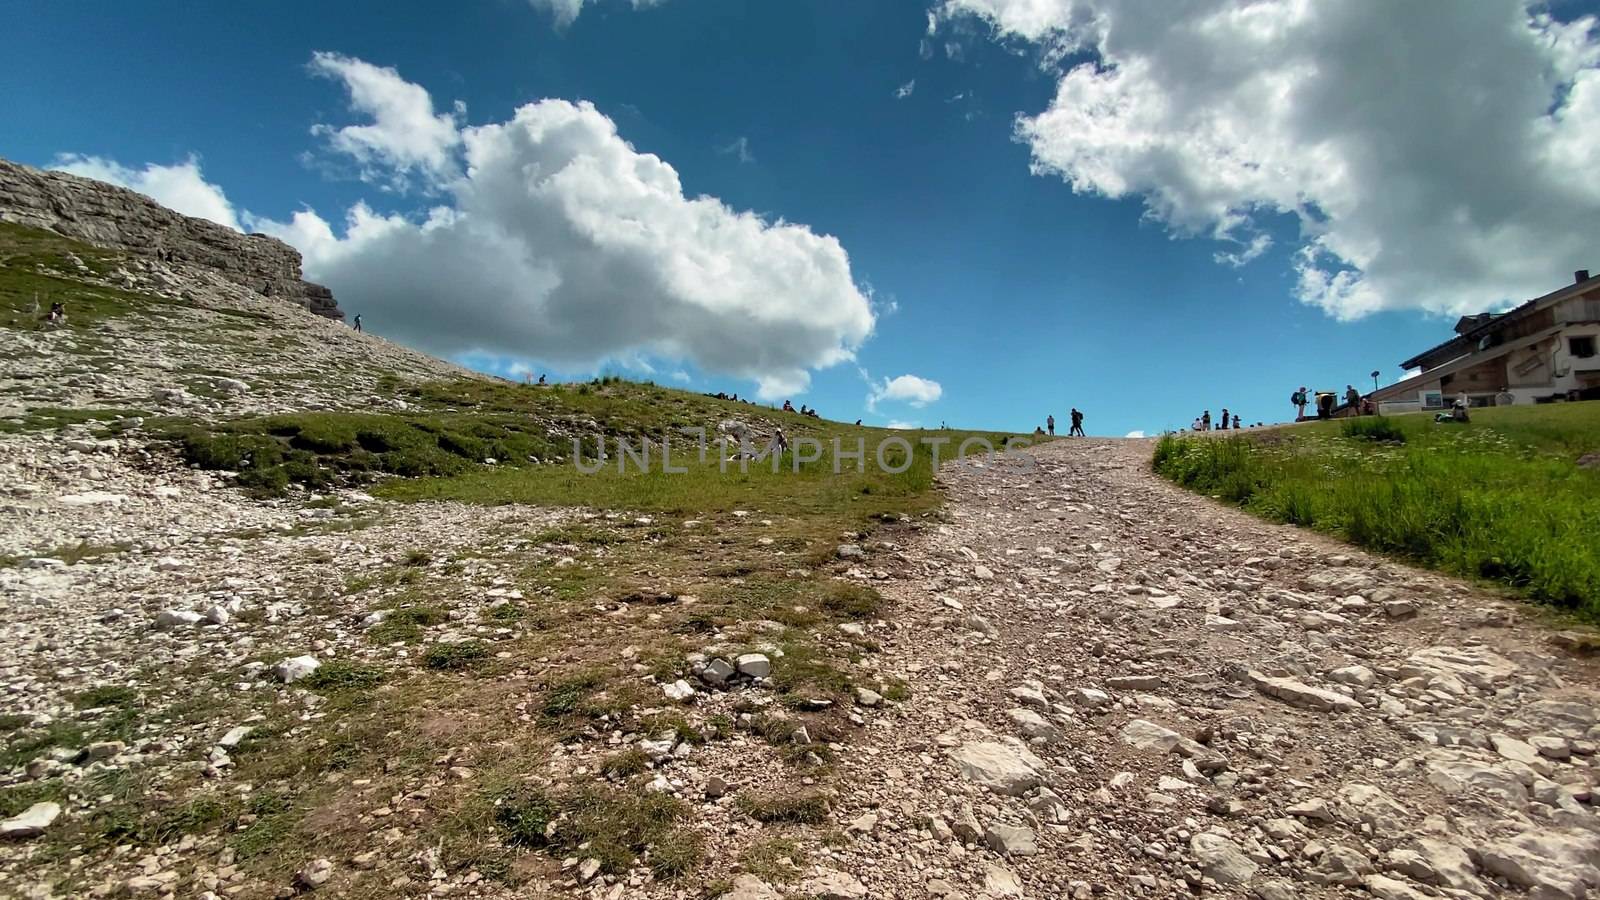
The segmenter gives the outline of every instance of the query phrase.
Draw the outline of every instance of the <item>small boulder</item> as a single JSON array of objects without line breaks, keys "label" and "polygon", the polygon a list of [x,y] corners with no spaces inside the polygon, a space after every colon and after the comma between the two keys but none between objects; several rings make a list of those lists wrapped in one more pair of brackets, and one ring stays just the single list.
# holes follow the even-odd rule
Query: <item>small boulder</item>
[{"label": "small boulder", "polygon": [[766,655],[759,653],[748,653],[739,656],[736,661],[737,669],[739,673],[752,678],[767,678],[771,672],[771,661]]},{"label": "small boulder", "polygon": [[52,802],[40,802],[32,805],[19,815],[0,821],[0,838],[13,839],[27,839],[40,836],[60,815],[62,811],[60,804]]},{"label": "small boulder", "polygon": [[321,662],[315,657],[308,654],[280,661],[274,668],[274,674],[278,680],[286,684],[293,683],[310,675],[321,667]]}]

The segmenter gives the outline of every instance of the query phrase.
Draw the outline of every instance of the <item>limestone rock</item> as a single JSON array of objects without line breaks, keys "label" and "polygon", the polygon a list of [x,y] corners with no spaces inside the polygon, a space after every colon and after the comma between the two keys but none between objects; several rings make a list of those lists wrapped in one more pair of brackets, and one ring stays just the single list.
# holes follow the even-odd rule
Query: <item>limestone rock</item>
[{"label": "limestone rock", "polygon": [[52,802],[40,802],[32,805],[18,815],[0,822],[0,838],[13,839],[26,839],[40,836],[60,815],[62,810],[59,804]]},{"label": "limestone rock", "polygon": [[804,882],[802,888],[803,894],[822,900],[858,900],[869,896],[869,891],[858,879],[847,873],[829,870],[822,873]]},{"label": "limestone rock", "polygon": [[997,853],[1019,856],[1037,856],[1038,849],[1034,832],[1031,828],[998,824],[994,824],[985,829],[984,838],[987,845]]},{"label": "limestone rock", "polygon": [[1024,743],[1013,738],[1008,738],[1001,742],[969,742],[948,752],[962,776],[995,793],[1010,796],[1022,796],[1042,783],[1046,767],[1043,761],[1030,752]]},{"label": "limestone rock", "polygon": [[231,282],[331,318],[344,317],[327,288],[303,281],[300,254],[286,243],[260,233],[244,234],[207,220],[181,215],[134,191],[66,173],[43,171],[0,159],[0,220],[44,229],[102,247],[158,258],[169,263],[188,264],[212,270]]},{"label": "limestone rock", "polygon": [[735,879],[731,890],[722,895],[722,900],[783,900],[783,895],[755,876],[746,874],[740,876]]},{"label": "limestone rock", "polygon": [[1252,671],[1247,675],[1260,692],[1293,705],[1315,710],[1347,712],[1361,709],[1361,705],[1351,698],[1336,692],[1307,685],[1290,678],[1268,676],[1261,673]]},{"label": "limestone rock", "polygon": [[282,660],[274,668],[274,673],[278,680],[286,684],[293,683],[308,676],[320,668],[321,663],[316,657],[307,655]]},{"label": "limestone rock", "polygon": [[1236,843],[1225,836],[1211,832],[1202,832],[1194,835],[1190,842],[1190,851],[1199,864],[1204,875],[1225,886],[1241,885],[1247,883],[1259,869],[1258,865],[1242,852]]},{"label": "limestone rock", "polygon": [[738,672],[752,678],[765,678],[769,676],[771,671],[771,661],[766,655],[759,653],[746,653],[737,658],[736,663]]}]

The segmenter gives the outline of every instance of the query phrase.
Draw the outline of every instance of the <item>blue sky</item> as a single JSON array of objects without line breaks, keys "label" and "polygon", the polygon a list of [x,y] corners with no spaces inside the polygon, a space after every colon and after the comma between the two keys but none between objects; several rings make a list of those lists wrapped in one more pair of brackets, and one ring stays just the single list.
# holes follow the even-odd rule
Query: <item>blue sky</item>
[{"label": "blue sky", "polygon": [[[501,372],[516,364],[575,378],[601,369],[702,390],[789,396],[837,419],[1026,430],[1077,405],[1092,433],[1158,432],[1227,405],[1250,421],[1283,419],[1291,389],[1393,381],[1398,361],[1444,337],[1456,314],[1554,290],[1578,267],[1600,268],[1600,194],[1562,188],[1600,158],[1600,130],[1579,121],[1600,104],[1590,6],[1496,1],[1407,21],[1339,11],[1315,22],[1276,6],[1288,36],[1227,35],[1179,17],[1151,23],[1114,0],[793,2],[591,0],[562,28],[545,0],[462,0],[445,15],[425,3],[81,4],[3,2],[0,12],[24,29],[0,75],[0,156],[35,165],[61,164],[139,186],[150,165],[192,167],[246,226],[289,238],[369,330],[426,345]],[[572,128],[572,145],[523,147],[528,159],[638,161],[603,131],[675,169],[682,191],[641,206],[592,185],[524,204],[463,159],[475,151],[505,158],[518,108],[550,99],[592,103],[594,111],[547,104],[517,127]],[[352,90],[367,75],[398,104],[424,94],[442,136],[424,147],[398,131],[340,131],[379,120]],[[419,227],[435,206],[504,236],[525,267],[475,283],[496,253]],[[662,233],[626,246],[588,234],[584,209],[627,206],[607,220]],[[345,213],[358,202],[407,235],[349,241]],[[703,291],[673,276],[683,259],[730,274],[726,290]],[[418,278],[384,281],[395,259],[421,259],[438,281],[396,300]],[[1230,71],[1230,45],[1196,46],[1195,34],[1247,43],[1255,71]],[[1484,78],[1490,112],[1459,104],[1463,79]],[[1449,71],[1474,45],[1501,65],[1484,73]],[[1281,84],[1292,109],[1262,106],[1257,84]],[[295,213],[313,213],[332,233],[318,240]],[[1195,16],[1237,13],[1221,0],[1196,5]],[[1299,80],[1308,60],[1333,80]],[[1259,249],[1237,267],[1216,258]],[[1073,9],[1111,28],[1075,25]],[[687,209],[702,194],[723,206]]]}]

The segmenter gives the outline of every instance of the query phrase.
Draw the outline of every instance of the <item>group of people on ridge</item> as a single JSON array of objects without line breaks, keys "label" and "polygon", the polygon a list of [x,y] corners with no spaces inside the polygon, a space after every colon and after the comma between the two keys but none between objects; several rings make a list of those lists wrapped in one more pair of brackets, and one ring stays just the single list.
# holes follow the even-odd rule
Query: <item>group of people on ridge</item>
[{"label": "group of people on ridge", "polygon": [[[808,416],[814,418],[821,418],[814,408],[808,408],[803,403],[798,410],[794,407],[791,401],[785,400],[781,410],[788,412],[797,412],[801,415]],[[858,419],[857,424],[861,424]]]},{"label": "group of people on ridge", "polygon": [[[1243,426],[1240,418],[1236,413],[1232,413],[1226,408],[1222,408],[1220,415],[1215,421],[1215,430],[1241,429]],[[1213,420],[1209,410],[1204,410],[1202,415],[1196,418],[1191,426],[1193,431],[1213,431]]]},{"label": "group of people on ridge", "polygon": [[[1314,397],[1304,385],[1291,393],[1291,404],[1297,408],[1297,420],[1306,419],[1306,407],[1315,401],[1315,413],[1317,418],[1322,419],[1331,418],[1338,407],[1338,396],[1332,391],[1316,391]],[[1343,397],[1344,405],[1358,415],[1376,415],[1376,406],[1371,396],[1363,397],[1360,391],[1348,383]]]},{"label": "group of people on ridge", "polygon": [[[1086,436],[1082,426],[1084,413],[1074,407],[1070,411],[1070,427],[1067,436]],[[1047,415],[1046,429],[1036,428],[1035,434],[1047,434],[1051,436],[1056,435],[1054,415]]]}]

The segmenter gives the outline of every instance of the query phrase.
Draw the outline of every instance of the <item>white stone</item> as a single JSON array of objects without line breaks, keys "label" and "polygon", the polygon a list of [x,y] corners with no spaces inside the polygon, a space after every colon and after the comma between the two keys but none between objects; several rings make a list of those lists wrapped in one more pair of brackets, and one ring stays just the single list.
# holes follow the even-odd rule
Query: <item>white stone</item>
[{"label": "white stone", "polygon": [[948,752],[963,777],[997,794],[1020,797],[1041,784],[1046,768],[1044,762],[1030,752],[1024,743],[1013,738],[1008,738],[1001,742],[970,742]]},{"label": "white stone", "polygon": [[321,666],[321,662],[316,657],[307,655],[281,660],[274,668],[274,675],[283,683],[292,683],[310,675]]},{"label": "white stone", "polygon": [[738,656],[736,662],[738,672],[752,678],[765,678],[769,676],[771,671],[771,661],[766,655],[759,653],[749,653]]},{"label": "white stone", "polygon": [[1258,865],[1242,852],[1236,843],[1224,836],[1211,832],[1201,832],[1191,837],[1190,850],[1199,864],[1204,875],[1225,886],[1241,885],[1247,883],[1259,869]]},{"label": "white stone", "polygon": [[170,630],[181,627],[194,625],[204,620],[202,615],[193,611],[173,609],[167,609],[158,613],[154,621],[155,627],[159,630]]},{"label": "white stone", "polygon": [[40,836],[58,818],[62,811],[59,804],[52,802],[40,802],[32,805],[19,815],[0,821],[0,838],[17,839],[25,839]]}]

